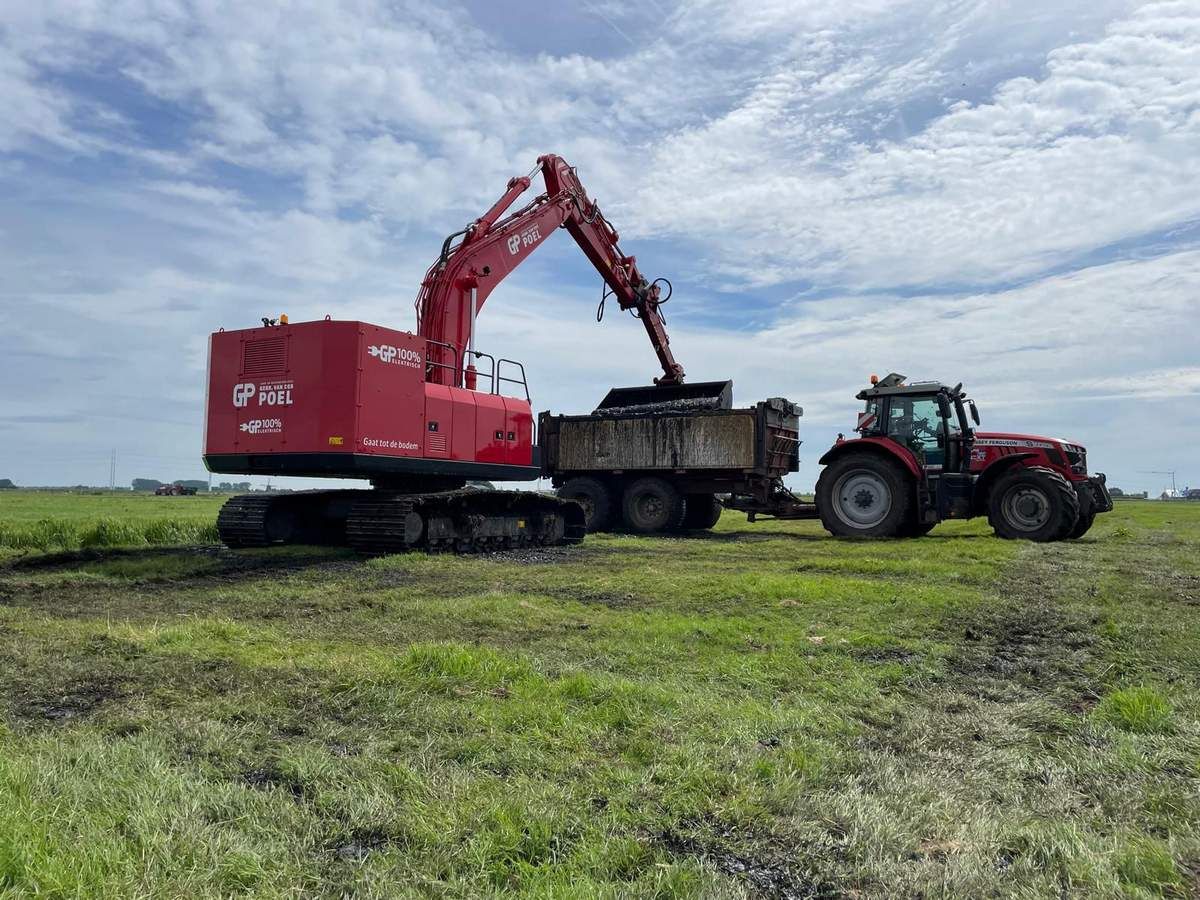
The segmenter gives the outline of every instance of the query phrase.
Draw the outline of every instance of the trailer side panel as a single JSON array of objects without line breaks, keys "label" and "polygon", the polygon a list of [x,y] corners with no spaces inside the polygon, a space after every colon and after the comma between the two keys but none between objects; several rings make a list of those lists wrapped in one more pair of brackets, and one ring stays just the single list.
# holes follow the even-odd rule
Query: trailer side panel
[{"label": "trailer side panel", "polygon": [[606,419],[564,418],[558,422],[557,468],[564,471],[681,469],[750,469],[756,465],[755,411],[745,410],[724,414]]}]

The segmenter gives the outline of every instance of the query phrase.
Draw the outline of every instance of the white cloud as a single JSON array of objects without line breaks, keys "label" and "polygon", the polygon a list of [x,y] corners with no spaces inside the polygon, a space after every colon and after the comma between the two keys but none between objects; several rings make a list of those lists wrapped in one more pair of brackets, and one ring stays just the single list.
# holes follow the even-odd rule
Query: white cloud
[{"label": "white cloud", "polygon": [[1115,376],[1100,376],[1084,381],[1073,382],[1064,386],[1064,390],[1077,394],[1084,400],[1121,398],[1170,399],[1200,394],[1200,367],[1187,366],[1174,368],[1131,372]]},{"label": "white cloud", "polygon": [[911,59],[889,69],[852,59],[815,81],[802,70],[774,72],[719,119],[679,131],[656,143],[653,163],[635,194],[641,233],[668,234],[706,244],[705,235],[721,235],[723,247],[716,267],[733,278],[761,286],[804,276],[869,287],[940,282],[1001,283],[1045,271],[1091,250],[1200,216],[1200,115],[1200,11],[1192,4],[1160,4],[1113,23],[1102,38],[1054,49],[1045,60],[1045,72],[1001,82],[986,102],[955,101],[920,132],[901,140],[846,141],[855,121],[829,119],[815,106],[826,85],[855,111],[882,76],[886,94],[899,101],[889,77],[913,65]]}]

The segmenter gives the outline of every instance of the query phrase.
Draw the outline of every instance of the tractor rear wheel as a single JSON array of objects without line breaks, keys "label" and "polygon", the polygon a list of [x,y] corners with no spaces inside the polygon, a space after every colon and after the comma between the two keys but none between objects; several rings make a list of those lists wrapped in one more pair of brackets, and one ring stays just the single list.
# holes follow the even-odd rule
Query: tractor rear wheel
[{"label": "tractor rear wheel", "polygon": [[821,473],[816,487],[816,502],[823,526],[835,536],[868,538],[899,537],[910,518],[914,491],[910,475],[895,461],[874,453],[850,453],[827,466]]},{"label": "tractor rear wheel", "polygon": [[998,480],[991,490],[989,498],[989,521],[998,537],[1009,539],[1024,539],[1040,542],[1057,541],[1068,537],[1079,519],[1079,500],[1073,487],[1062,475],[1048,468],[1020,466]]},{"label": "tractor rear wheel", "polygon": [[682,527],[686,530],[704,530],[711,529],[720,518],[723,508],[714,494],[686,494],[686,509]]},{"label": "tractor rear wheel", "polygon": [[613,515],[613,501],[612,494],[608,487],[596,478],[581,476],[569,479],[558,490],[556,495],[563,499],[573,500],[580,504],[584,510],[586,528],[588,532],[606,531],[611,527]]},{"label": "tractor rear wheel", "polygon": [[677,529],[682,526],[686,513],[686,500],[675,487],[661,478],[649,477],[636,480],[625,489],[622,506],[624,524],[631,532],[647,534]]},{"label": "tractor rear wheel", "polygon": [[900,537],[921,537],[926,535],[934,528],[937,523],[923,523],[909,521],[902,529],[900,533]]}]

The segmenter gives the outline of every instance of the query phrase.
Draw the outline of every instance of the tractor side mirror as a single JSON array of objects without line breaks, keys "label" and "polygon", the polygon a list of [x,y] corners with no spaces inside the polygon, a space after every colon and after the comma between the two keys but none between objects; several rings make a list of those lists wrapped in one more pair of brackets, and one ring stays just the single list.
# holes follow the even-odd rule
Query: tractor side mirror
[{"label": "tractor side mirror", "polygon": [[976,426],[980,426],[980,418],[978,410],[974,401],[969,399],[968,405],[972,421]]},{"label": "tractor side mirror", "polygon": [[951,408],[949,400],[944,393],[939,392],[936,396],[936,400],[941,418],[945,420],[949,418],[951,414]]}]

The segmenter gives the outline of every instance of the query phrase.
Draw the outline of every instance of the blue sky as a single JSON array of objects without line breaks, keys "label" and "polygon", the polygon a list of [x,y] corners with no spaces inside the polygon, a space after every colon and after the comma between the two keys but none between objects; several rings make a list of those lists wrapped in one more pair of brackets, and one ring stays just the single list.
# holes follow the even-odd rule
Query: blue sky
[{"label": "blue sky", "polygon": [[[671,278],[676,294],[667,309],[674,350],[693,380],[733,378],[739,401],[784,395],[804,405],[805,465],[795,484],[812,485],[820,451],[853,422],[854,394],[872,371],[967,382],[990,427],[1068,436],[1089,446],[1092,464],[1124,488],[1161,491],[1166,477],[1145,471],[1177,469],[1179,482],[1200,482],[1195,406],[1200,379],[1200,8],[1194,2],[1122,3],[649,0],[286,3],[52,1],[0,9],[0,469],[19,483],[107,483],[110,451],[118,451],[118,479],[199,477],[206,334],[287,311],[294,321],[330,315],[410,328],[418,281],[446,235],[476,216],[545,151],[570,159],[647,273]],[[481,348],[526,361],[536,408],[585,412],[613,385],[646,383],[656,368],[638,323],[616,314],[594,323],[600,281],[563,233],[496,291],[481,319]]]}]

